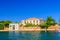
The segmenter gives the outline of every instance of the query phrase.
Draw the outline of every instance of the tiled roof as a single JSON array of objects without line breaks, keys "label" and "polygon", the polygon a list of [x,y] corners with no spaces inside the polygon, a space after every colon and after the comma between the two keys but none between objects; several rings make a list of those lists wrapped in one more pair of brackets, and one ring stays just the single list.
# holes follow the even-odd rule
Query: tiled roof
[{"label": "tiled roof", "polygon": [[26,20],[40,20],[37,18],[29,18]]}]

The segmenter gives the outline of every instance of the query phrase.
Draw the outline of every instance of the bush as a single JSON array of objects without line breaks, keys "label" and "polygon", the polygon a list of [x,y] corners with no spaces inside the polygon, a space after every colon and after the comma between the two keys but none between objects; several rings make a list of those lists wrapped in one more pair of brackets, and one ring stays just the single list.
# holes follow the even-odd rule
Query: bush
[{"label": "bush", "polygon": [[48,28],[49,24],[48,26],[45,22],[44,24],[40,24],[40,27],[43,28]]},{"label": "bush", "polygon": [[28,23],[23,27],[32,27],[36,25],[29,23]]},{"label": "bush", "polygon": [[0,30],[4,29],[4,25],[2,24],[0,24]]}]

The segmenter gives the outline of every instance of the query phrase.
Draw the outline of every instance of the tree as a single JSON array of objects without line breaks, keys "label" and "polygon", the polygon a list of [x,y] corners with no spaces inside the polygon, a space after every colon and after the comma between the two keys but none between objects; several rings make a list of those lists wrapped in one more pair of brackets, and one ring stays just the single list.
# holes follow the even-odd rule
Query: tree
[{"label": "tree", "polygon": [[8,20],[6,20],[4,25],[6,26],[4,27],[9,27],[9,23],[12,23],[12,21]]},{"label": "tree", "polygon": [[9,23],[12,23],[12,21],[7,20],[5,21],[0,21],[0,24],[4,26],[5,27],[9,27]]},{"label": "tree", "polygon": [[0,29],[4,29],[5,25],[5,21],[0,21]]},{"label": "tree", "polygon": [[54,19],[50,16],[49,15],[43,24],[40,24],[40,27],[43,28],[47,28],[52,25],[55,25],[56,23]]},{"label": "tree", "polygon": [[0,23],[0,30],[4,29],[4,25]]},{"label": "tree", "polygon": [[54,19],[50,16],[48,16],[46,20],[46,24],[50,26],[53,25],[57,24],[56,23]]}]

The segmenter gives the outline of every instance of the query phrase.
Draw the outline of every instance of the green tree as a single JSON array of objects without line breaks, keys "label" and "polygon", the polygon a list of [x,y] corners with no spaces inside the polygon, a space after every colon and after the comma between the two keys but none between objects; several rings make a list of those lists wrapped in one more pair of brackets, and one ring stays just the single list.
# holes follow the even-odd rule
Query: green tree
[{"label": "green tree", "polygon": [[0,29],[4,29],[5,25],[5,21],[0,21]]},{"label": "green tree", "polygon": [[46,24],[50,26],[53,25],[57,24],[56,23],[56,21],[50,16],[48,16],[46,20]]},{"label": "green tree", "polygon": [[[12,21],[7,20],[5,21],[0,21],[0,24],[4,26],[5,27],[9,27],[9,23],[12,23]],[[2,27],[2,26],[1,25],[1,27]]]},{"label": "green tree", "polygon": [[4,25],[0,23],[0,30],[4,29]]},{"label": "green tree", "polygon": [[4,24],[6,26],[4,27],[9,27],[9,23],[12,23],[12,21],[8,20],[6,20]]},{"label": "green tree", "polygon": [[43,28],[47,28],[52,25],[55,25],[56,23],[54,19],[50,16],[49,15],[43,24],[40,24],[40,27]]}]

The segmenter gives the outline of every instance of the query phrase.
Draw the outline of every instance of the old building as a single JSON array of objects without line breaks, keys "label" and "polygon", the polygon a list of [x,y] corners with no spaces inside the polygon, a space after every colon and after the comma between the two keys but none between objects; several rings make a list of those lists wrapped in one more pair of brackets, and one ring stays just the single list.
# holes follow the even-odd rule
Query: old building
[{"label": "old building", "polygon": [[29,18],[25,20],[23,20],[22,19],[21,24],[26,25],[28,23],[34,24],[37,25],[44,23],[44,21],[41,17],[40,19],[38,18]]}]

